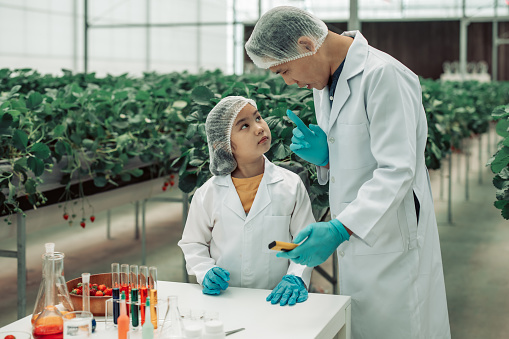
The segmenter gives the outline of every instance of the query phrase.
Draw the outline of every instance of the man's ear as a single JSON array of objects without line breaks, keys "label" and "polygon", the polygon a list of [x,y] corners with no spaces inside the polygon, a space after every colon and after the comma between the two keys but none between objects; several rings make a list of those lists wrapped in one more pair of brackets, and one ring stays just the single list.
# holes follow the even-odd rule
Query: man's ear
[{"label": "man's ear", "polygon": [[314,52],[316,51],[314,42],[309,37],[305,36],[301,36],[298,40],[299,47],[300,47],[306,51],[307,52]]}]

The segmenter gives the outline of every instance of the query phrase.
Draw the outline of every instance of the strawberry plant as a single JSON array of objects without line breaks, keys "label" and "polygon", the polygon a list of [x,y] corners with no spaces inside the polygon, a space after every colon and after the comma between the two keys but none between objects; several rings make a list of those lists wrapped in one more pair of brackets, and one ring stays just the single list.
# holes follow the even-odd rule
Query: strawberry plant
[{"label": "strawberry plant", "polygon": [[498,149],[494,156],[489,160],[488,164],[495,175],[493,182],[494,186],[497,188],[496,195],[497,200],[494,204],[496,208],[501,210],[501,214],[505,219],[509,219],[509,104],[504,106],[499,106],[495,108],[492,114],[493,118],[498,121],[496,127],[497,134],[504,138],[498,145]]}]

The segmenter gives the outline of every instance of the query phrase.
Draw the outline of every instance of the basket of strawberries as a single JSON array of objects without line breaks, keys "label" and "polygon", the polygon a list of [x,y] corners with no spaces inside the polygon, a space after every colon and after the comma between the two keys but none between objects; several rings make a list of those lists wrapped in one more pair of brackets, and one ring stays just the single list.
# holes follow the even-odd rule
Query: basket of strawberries
[{"label": "basket of strawberries", "polygon": [[[112,290],[111,283],[112,285],[111,273],[102,273],[98,274],[90,275],[90,312],[94,314],[94,316],[104,316],[105,312],[105,301],[112,297]],[[67,287],[69,291],[71,300],[75,311],[82,310],[82,303],[83,287],[82,278],[80,277],[71,280],[67,282]]]}]

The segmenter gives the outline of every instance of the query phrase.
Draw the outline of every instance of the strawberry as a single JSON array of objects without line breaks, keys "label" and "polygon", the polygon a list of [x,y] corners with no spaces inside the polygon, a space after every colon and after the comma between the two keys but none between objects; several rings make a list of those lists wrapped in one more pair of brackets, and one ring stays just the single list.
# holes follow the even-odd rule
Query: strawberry
[{"label": "strawberry", "polygon": [[166,182],[165,180],[164,185],[166,188],[169,184],[169,182],[167,181]]},{"label": "strawberry", "polygon": [[94,222],[95,221],[95,217],[93,214],[90,218],[91,222]]},{"label": "strawberry", "polygon": [[85,228],[86,224],[83,220],[80,224],[81,227],[84,228]]},{"label": "strawberry", "polygon": [[162,188],[163,191],[166,191],[167,189],[166,185],[165,187],[164,185]]},{"label": "strawberry", "polygon": [[103,296],[103,292],[101,291],[97,291],[95,295],[96,296]]},{"label": "strawberry", "polygon": [[16,339],[14,335],[8,335],[3,338],[5,339]]},{"label": "strawberry", "polygon": [[107,288],[106,285],[102,284],[100,285],[98,285],[98,290],[103,291]]},{"label": "strawberry", "polygon": [[174,179],[175,175],[174,177],[174,174],[171,174],[170,177],[172,179]]},{"label": "strawberry", "polygon": [[97,291],[94,289],[90,289],[90,296],[97,296]]},{"label": "strawberry", "polygon": [[112,288],[106,288],[104,295],[108,296],[112,296]]},{"label": "strawberry", "polygon": [[172,186],[172,188],[175,184],[175,182],[174,181],[170,181],[170,186]]},{"label": "strawberry", "polygon": [[66,212],[64,215],[63,213],[63,218],[66,220],[68,220],[69,216]]}]

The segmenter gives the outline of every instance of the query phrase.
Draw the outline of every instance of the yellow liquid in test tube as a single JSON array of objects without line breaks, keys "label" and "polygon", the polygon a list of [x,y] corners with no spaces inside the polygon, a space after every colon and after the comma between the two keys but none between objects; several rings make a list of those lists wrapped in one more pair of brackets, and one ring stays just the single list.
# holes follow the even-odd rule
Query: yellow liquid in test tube
[{"label": "yellow liquid in test tube", "polygon": [[150,307],[151,317],[151,321],[154,327],[154,329],[157,329],[158,317],[156,312],[157,298],[157,290],[153,289],[151,289],[150,292]]}]

